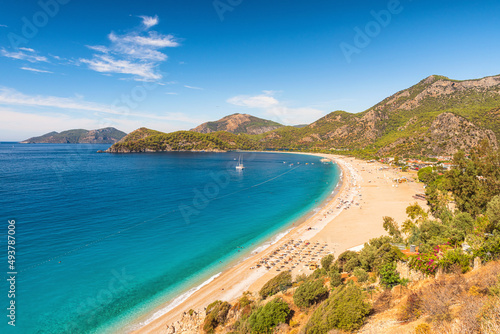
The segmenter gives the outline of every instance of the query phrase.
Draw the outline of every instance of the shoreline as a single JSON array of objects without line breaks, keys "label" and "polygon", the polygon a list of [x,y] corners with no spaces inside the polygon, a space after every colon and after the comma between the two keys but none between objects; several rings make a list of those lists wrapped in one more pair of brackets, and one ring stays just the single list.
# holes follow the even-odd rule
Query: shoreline
[{"label": "shoreline", "polygon": [[[199,280],[196,285],[192,286],[168,301],[157,307],[153,310],[136,318],[133,322],[124,327],[119,328],[119,330],[126,330],[127,333],[140,333],[143,328],[174,311],[176,314],[176,320],[181,317],[183,312],[188,310],[181,311],[176,309],[181,306],[200,290],[221,276],[240,266],[248,261],[255,261],[255,257],[261,255],[279,243],[291,233],[318,213],[332,201],[341,190],[342,185],[344,184],[343,175],[345,175],[343,170],[338,163],[339,170],[338,179],[334,186],[328,188],[326,192],[322,195],[320,202],[297,218],[293,218],[288,224],[278,229],[269,236],[260,241],[246,252],[237,258],[231,260],[221,269],[211,275],[207,275],[204,280]],[[291,152],[243,151],[247,153],[280,153],[313,156],[319,156],[313,153]],[[242,290],[238,296],[242,294],[246,290]],[[259,271],[260,277],[263,273]],[[332,159],[332,164],[336,163]]]},{"label": "shoreline", "polygon": [[[254,249],[245,257],[230,264],[222,271],[187,291],[193,291],[187,298],[171,308],[169,306],[188,292],[184,293],[171,300],[152,313],[138,318],[136,325],[142,324],[142,327],[132,329],[131,333],[156,333],[162,329],[157,328],[157,323],[173,322],[179,320],[184,312],[190,309],[201,310],[211,302],[217,299],[221,299],[231,301],[237,298],[253,284],[268,273],[277,273],[272,269],[268,271],[263,268],[251,271],[248,268],[259,259],[269,254],[280,245],[290,239],[288,236],[297,234],[306,225],[310,225],[312,219],[317,216],[319,217],[322,211],[326,208],[341,194],[346,183],[345,179],[347,174],[344,167],[336,161],[332,159],[332,163],[336,163],[340,171],[339,177],[338,181],[333,188],[329,189],[329,194],[315,207],[296,220],[285,228],[279,231]],[[240,282],[236,281],[238,287],[228,291],[219,289],[208,294],[219,291],[222,296],[218,298],[208,301],[205,305],[197,307],[191,307],[194,300],[190,301],[190,299],[199,299],[198,294],[207,294],[211,289],[210,285],[222,280],[228,279],[227,276],[234,276],[236,272],[247,271],[244,275],[244,279]],[[324,157],[325,156],[311,153],[293,152],[277,152],[280,153],[295,154]],[[161,312],[163,314],[151,321],[152,316],[156,315]],[[260,153],[278,153],[276,152],[257,152]],[[165,309],[170,309],[166,312],[161,311]],[[316,230],[309,230],[310,234]],[[152,327],[152,332],[147,328]],[[237,278],[242,277],[237,274]]]},{"label": "shoreline", "polygon": [[[184,313],[191,309],[200,312],[210,303],[216,300],[221,300],[232,302],[241,296],[244,291],[257,292],[271,278],[279,273],[278,269],[273,267],[269,270],[262,267],[255,269],[255,263],[259,263],[262,259],[272,257],[273,251],[279,250],[284,245],[299,240],[303,241],[318,242],[325,244],[325,253],[321,255],[315,255],[308,260],[318,263],[322,256],[332,253],[337,256],[348,248],[362,244],[372,238],[385,234],[382,225],[382,220],[378,221],[377,226],[372,226],[368,229],[361,225],[361,230],[351,229],[340,219],[351,210],[362,210],[364,205],[361,201],[363,191],[373,186],[370,179],[366,185],[363,176],[366,178],[368,163],[354,158],[329,154],[293,152],[282,152],[315,156],[330,159],[337,164],[341,171],[339,181],[328,196],[314,209],[305,214],[301,219],[297,220],[284,231],[273,236],[270,240],[275,242],[267,241],[259,245],[244,258],[189,291],[194,291],[183,300],[179,300],[177,305],[171,305],[183,294],[163,305],[152,314],[156,315],[162,310],[169,309],[154,319],[150,315],[139,318],[134,324],[143,326],[136,329],[132,329],[132,333],[156,333],[165,331],[168,326],[178,326],[178,322]],[[292,276],[305,273],[309,274],[313,272],[307,266],[308,262],[304,261],[292,269]],[[370,175],[383,165],[377,163],[371,165]],[[386,179],[386,173],[397,175],[393,170],[387,170],[382,173]],[[347,228],[348,232],[338,233],[338,230]],[[384,187],[387,188],[387,177]],[[378,196],[375,191],[375,201]],[[386,214],[391,216],[391,211]],[[398,218],[402,215],[399,211]]]}]

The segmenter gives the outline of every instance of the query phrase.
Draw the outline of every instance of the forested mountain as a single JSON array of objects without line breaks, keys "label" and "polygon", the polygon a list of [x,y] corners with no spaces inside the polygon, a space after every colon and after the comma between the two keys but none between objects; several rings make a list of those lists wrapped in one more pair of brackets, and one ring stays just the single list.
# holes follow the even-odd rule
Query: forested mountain
[{"label": "forested mountain", "polygon": [[[362,113],[350,113],[343,111],[336,111],[304,127],[285,126],[248,115],[237,114],[228,116],[216,122],[205,123],[192,130],[198,134],[189,135],[185,131],[167,134],[156,132],[149,138],[132,144],[133,136],[126,138],[128,147],[135,147],[132,151],[192,149],[201,150],[256,149],[322,151],[350,151],[372,156],[407,155],[451,155],[460,150],[468,151],[486,138],[493,148],[497,148],[500,135],[500,75],[474,80],[459,81],[440,76],[433,75],[413,86],[389,97]],[[116,145],[109,150],[113,152],[120,151]]]},{"label": "forested mountain", "polygon": [[112,127],[105,128],[94,130],[76,129],[64,131],[59,133],[54,131],[38,137],[33,137],[21,142],[22,143],[56,143],[75,144],[80,143],[103,144],[111,144],[115,143],[127,135],[127,134]]}]

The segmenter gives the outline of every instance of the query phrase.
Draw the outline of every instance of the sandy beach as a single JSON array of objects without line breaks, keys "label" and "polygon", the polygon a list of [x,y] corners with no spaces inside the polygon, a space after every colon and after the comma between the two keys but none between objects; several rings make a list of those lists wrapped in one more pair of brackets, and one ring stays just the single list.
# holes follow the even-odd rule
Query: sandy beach
[{"label": "sandy beach", "polygon": [[313,272],[309,267],[310,262],[320,264],[320,258],[332,252],[336,257],[344,251],[362,245],[370,239],[385,234],[382,224],[384,216],[391,216],[401,223],[406,217],[405,208],[416,201],[421,205],[425,205],[424,201],[417,201],[413,196],[424,191],[420,182],[397,183],[392,180],[396,178],[409,175],[379,163],[372,163],[352,158],[326,154],[315,154],[332,160],[342,168],[342,183],[336,195],[323,205],[319,211],[293,229],[276,243],[225,271],[174,308],[153,320],[150,316],[138,321],[145,324],[133,333],[163,333],[171,325],[180,319],[183,313],[191,309],[201,312],[210,303],[216,300],[233,301],[241,296],[244,291],[257,292],[270,279],[284,270],[292,270],[293,275]]}]

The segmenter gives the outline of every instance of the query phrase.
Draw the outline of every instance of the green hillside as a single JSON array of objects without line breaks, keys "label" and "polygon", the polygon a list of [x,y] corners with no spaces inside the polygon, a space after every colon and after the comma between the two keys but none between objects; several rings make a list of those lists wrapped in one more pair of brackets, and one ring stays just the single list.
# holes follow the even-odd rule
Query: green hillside
[{"label": "green hillside", "polygon": [[38,137],[33,137],[21,142],[22,143],[41,143],[74,144],[81,143],[104,144],[114,144],[127,135],[123,132],[111,127],[107,128],[99,129],[95,130],[75,129],[64,131],[59,133],[54,131]]},{"label": "green hillside", "polygon": [[[496,149],[500,135],[500,76],[488,77],[482,79],[459,81],[440,76],[430,76],[410,88],[400,91],[361,113],[350,113],[343,111],[335,111],[304,127],[282,126],[276,123],[243,114],[230,115],[216,122],[205,123],[189,132],[184,131],[167,134],[150,131],[150,139],[141,139],[141,132],[129,134],[124,143],[114,145],[110,151],[123,150],[127,151],[164,150],[222,150],[237,149],[260,150],[293,150],[339,152],[367,156],[389,156],[394,155],[413,156],[451,155],[460,150],[468,151],[486,139]],[[277,126],[267,132],[268,126]]]}]

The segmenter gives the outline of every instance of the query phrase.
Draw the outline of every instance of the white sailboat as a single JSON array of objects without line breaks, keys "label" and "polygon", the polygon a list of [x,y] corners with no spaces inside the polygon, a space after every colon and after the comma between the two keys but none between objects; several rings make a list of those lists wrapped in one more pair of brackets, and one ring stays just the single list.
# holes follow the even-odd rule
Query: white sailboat
[{"label": "white sailboat", "polygon": [[235,168],[237,169],[235,170],[242,170],[246,167],[244,167],[241,155],[240,154],[238,161],[238,163]]}]

